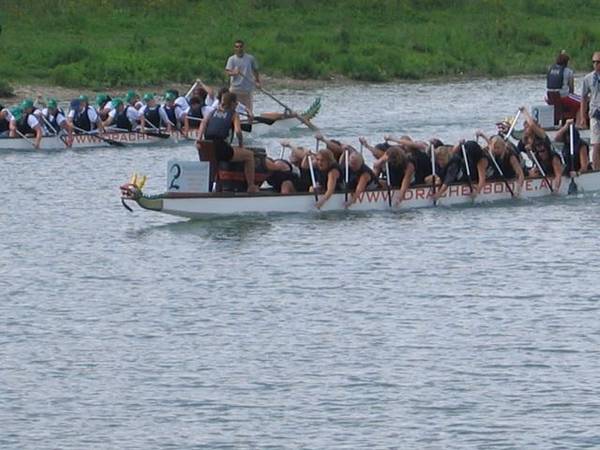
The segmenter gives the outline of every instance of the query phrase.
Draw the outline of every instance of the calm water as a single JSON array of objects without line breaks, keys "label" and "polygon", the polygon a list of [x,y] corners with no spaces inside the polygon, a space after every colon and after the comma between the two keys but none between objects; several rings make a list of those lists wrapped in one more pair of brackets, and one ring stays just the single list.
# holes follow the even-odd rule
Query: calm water
[{"label": "calm water", "polygon": [[[190,222],[138,210],[132,215],[119,206],[118,187],[135,171],[149,174],[148,191],[163,191],[168,158],[195,159],[192,147],[1,154],[0,272],[0,447],[9,448],[441,448],[600,448],[600,338],[598,229],[600,197],[524,201],[510,206],[443,208],[404,213],[258,216]],[[377,142],[383,133],[410,134],[420,139],[436,135],[446,141],[470,136],[477,127],[491,132],[495,121],[514,112],[519,103],[539,104],[544,80],[513,80],[333,87],[317,92],[274,92],[285,102],[303,109],[317,93],[323,97],[323,110],[316,121],[328,135],[356,143],[361,134]],[[298,129],[293,134],[295,142],[313,144],[310,133]],[[276,155],[279,151],[277,136],[261,140]],[[259,98],[259,111],[276,107],[269,99]]]}]

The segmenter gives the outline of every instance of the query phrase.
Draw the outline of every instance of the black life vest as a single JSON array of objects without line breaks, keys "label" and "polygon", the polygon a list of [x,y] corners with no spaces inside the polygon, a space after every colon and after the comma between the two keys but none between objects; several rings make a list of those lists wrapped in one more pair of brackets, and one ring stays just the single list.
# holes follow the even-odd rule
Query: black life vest
[{"label": "black life vest", "polygon": [[[174,104],[171,108],[166,105],[162,106],[170,123],[171,126],[173,126],[177,127],[178,124],[176,112],[176,108],[178,108],[178,105]],[[165,124],[166,127],[169,124]]]},{"label": "black life vest", "polygon": [[547,160],[543,160],[539,155],[535,155],[540,165],[545,173],[547,177],[553,176],[555,175],[554,170],[553,162],[554,158],[558,158],[560,161],[560,156],[554,152],[552,150],[550,153],[550,158]]},{"label": "black life vest", "polygon": [[58,123],[57,118],[59,114],[62,114],[64,117],[64,113],[62,109],[58,108],[53,115],[48,112],[45,116],[44,114],[44,116],[46,120],[52,128],[48,129],[49,132],[52,133],[56,132],[57,134],[60,129],[60,125]]},{"label": "black life vest", "polygon": [[131,131],[133,127],[132,123],[131,122],[127,116],[127,110],[132,106],[126,106],[121,112],[117,112],[113,120],[113,122],[116,126],[117,128],[121,129],[125,129],[129,131]]},{"label": "black life vest", "polygon": [[390,187],[394,187],[399,188],[401,185],[405,175],[407,163],[415,164],[409,160],[405,160],[404,164],[398,164],[394,165],[387,163],[389,164],[385,167],[389,167],[389,174],[386,175],[387,179],[387,182]]},{"label": "black life vest", "polygon": [[[580,159],[579,155],[581,150],[589,152],[589,149],[584,141],[582,141],[579,131],[574,127],[573,142],[574,154],[573,163],[573,167],[575,171],[579,171],[581,169],[580,164]],[[565,172],[569,172],[571,170],[570,137],[570,133],[567,131],[565,138],[564,143],[562,150],[562,157],[565,163]]]},{"label": "black life vest", "polygon": [[[350,167],[348,173],[348,183],[347,188],[350,190],[355,190],[358,184],[360,177],[366,172],[369,176],[369,181],[367,182],[367,186],[372,183],[377,183],[377,178],[371,169],[364,163],[357,171],[353,171]],[[342,175],[345,181],[345,169]]]},{"label": "black life vest", "polygon": [[92,124],[89,117],[88,110],[91,107],[87,106],[84,111],[76,111],[74,116],[73,121],[74,126],[83,130],[88,131],[92,131]]},{"label": "black life vest", "polygon": [[158,106],[150,107],[146,107],[144,114],[145,121],[150,124],[156,128],[160,128],[160,114],[159,112],[160,106],[156,105]]},{"label": "black life vest", "polygon": [[3,133],[9,130],[9,122],[6,118],[2,118],[1,120],[0,118],[0,133]]},{"label": "black life vest", "polygon": [[335,191],[339,191],[343,189],[343,173],[338,164],[334,162],[326,171],[322,171],[316,168],[315,169],[315,178],[317,183],[323,191],[327,190],[328,175],[332,170],[337,169],[340,175],[337,179],[335,189]]},{"label": "black life vest", "polygon": [[217,139],[225,140],[229,135],[233,122],[234,111],[225,111],[218,109],[213,112],[213,113],[208,122],[205,134],[206,139],[216,140]]},{"label": "black life vest", "polygon": [[[483,150],[479,144],[474,141],[468,141],[464,143],[465,152],[467,157],[471,181],[478,181],[478,176],[477,165],[479,161],[485,158]],[[463,156],[462,147],[459,152],[460,157],[462,162],[462,177],[459,177],[459,181],[465,182],[469,181],[469,177]]]},{"label": "black life vest", "polygon": [[560,90],[563,86],[564,74],[565,66],[554,64],[549,70],[547,74],[547,90]]},{"label": "black life vest", "polygon": [[30,127],[28,123],[28,119],[31,114],[28,114],[24,113],[22,117],[18,122],[17,120],[17,129],[20,133],[24,135],[31,134],[35,134],[35,131]]},{"label": "black life vest", "polygon": [[[502,171],[504,178],[509,179],[513,179],[517,177],[517,175],[511,163],[511,157],[516,157],[518,162],[519,158],[518,155],[510,149],[507,149],[502,158],[494,156],[494,159]],[[488,167],[486,173],[486,178],[490,180],[501,180],[502,176],[491,159],[492,155],[488,155],[487,158],[489,161]]]},{"label": "black life vest", "polygon": [[410,184],[417,185],[424,184],[426,177],[432,174],[431,166],[431,162],[429,158],[423,151],[418,150],[414,150],[408,153],[409,160],[413,162],[415,166],[415,173],[413,182]]},{"label": "black life vest", "polygon": [[[202,105],[195,105],[190,107],[187,114],[190,128],[199,128],[201,121],[203,117],[202,110]],[[189,119],[189,118],[193,118],[193,119]]]}]

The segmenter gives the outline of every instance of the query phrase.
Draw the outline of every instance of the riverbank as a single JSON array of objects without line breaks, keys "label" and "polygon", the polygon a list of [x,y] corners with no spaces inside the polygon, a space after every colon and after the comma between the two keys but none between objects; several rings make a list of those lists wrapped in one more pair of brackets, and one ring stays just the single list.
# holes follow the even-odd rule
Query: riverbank
[{"label": "riverbank", "polygon": [[590,55],[600,39],[599,33],[587,19],[596,15],[595,6],[585,3],[569,4],[547,0],[484,0],[480,1],[402,0],[335,0],[325,3],[312,0],[195,1],[181,0],[147,0],[143,5],[129,0],[112,1],[70,0],[26,0],[4,6],[0,14],[1,28],[0,79],[13,85],[40,84],[93,89],[120,88],[130,86],[164,85],[168,81],[186,83],[199,76],[212,84],[224,83],[223,67],[236,38],[246,39],[248,51],[257,57],[262,71],[276,78],[327,80],[341,76],[351,80],[380,82],[401,79],[417,79],[463,75],[496,77],[514,74],[539,74],[544,72],[560,49],[567,49],[572,57],[571,66],[577,70],[588,70]]}]

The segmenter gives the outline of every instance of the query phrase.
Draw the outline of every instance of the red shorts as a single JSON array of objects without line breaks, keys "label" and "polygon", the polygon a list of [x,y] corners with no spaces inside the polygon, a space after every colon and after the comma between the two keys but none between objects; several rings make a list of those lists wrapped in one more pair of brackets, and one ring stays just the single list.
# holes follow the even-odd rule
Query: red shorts
[{"label": "red shorts", "polygon": [[561,97],[561,103],[565,111],[568,111],[574,116],[579,112],[581,103],[581,97],[574,94],[570,94],[565,97]]}]

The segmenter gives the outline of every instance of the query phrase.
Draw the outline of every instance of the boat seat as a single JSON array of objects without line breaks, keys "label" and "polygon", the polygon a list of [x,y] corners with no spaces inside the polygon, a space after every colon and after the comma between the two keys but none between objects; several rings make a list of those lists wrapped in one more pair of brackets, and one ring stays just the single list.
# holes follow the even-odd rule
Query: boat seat
[{"label": "boat seat", "polygon": [[[199,141],[195,143],[198,151],[199,159],[210,163],[210,168],[209,175],[211,191],[215,191],[219,192],[223,191],[244,192],[247,190],[247,185],[244,172],[244,163],[238,162],[216,161],[214,142],[205,140]],[[245,147],[255,153],[255,182],[259,187],[269,175],[266,168],[266,153],[265,148]]]}]

